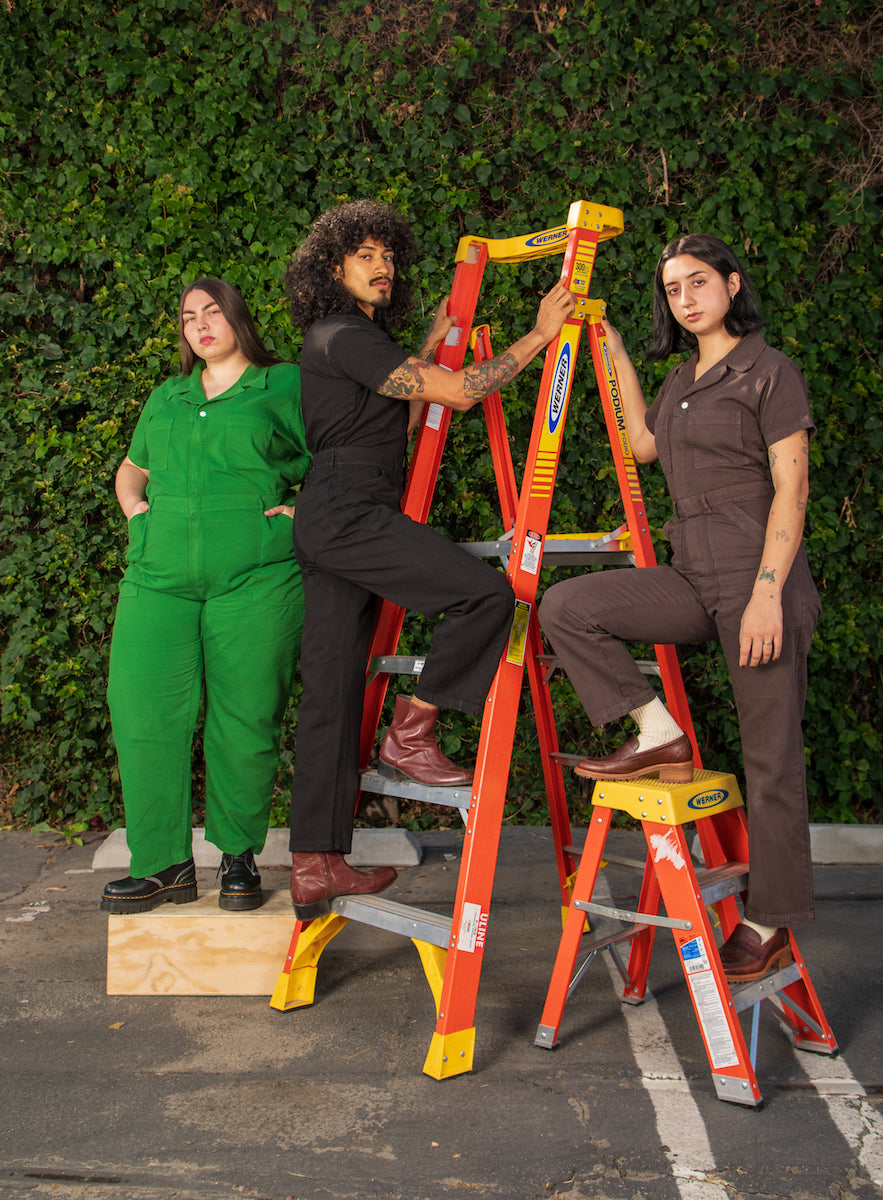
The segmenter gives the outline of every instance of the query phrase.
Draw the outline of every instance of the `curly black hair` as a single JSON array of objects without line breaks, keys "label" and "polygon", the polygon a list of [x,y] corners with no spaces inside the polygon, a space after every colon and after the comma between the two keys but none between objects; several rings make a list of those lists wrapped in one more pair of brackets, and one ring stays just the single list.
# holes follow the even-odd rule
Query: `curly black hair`
[{"label": "curly black hair", "polygon": [[401,323],[411,307],[411,293],[404,275],[417,259],[417,244],[409,224],[396,210],[387,205],[372,201],[356,201],[341,204],[327,211],[318,218],[287,268],[284,279],[289,294],[293,325],[305,331],[315,320],[333,313],[350,312],[354,305],[353,297],[334,275],[334,267],[342,267],[345,256],[353,253],[368,239],[374,239],[394,251],[395,279],[389,307],[375,310],[375,323],[388,332]]},{"label": "curly black hair", "polygon": [[733,337],[740,337],[767,324],[759,311],[757,298],[743,265],[729,246],[715,236],[706,234],[689,234],[672,241],[664,248],[657,265],[654,279],[653,344],[647,356],[651,359],[663,359],[677,351],[694,350],[698,344],[695,335],[678,324],[671,311],[662,278],[663,268],[668,261],[680,255],[691,255],[718,272],[725,281],[735,272],[740,276],[741,288],[734,296],[731,309],[724,319],[725,328]]}]

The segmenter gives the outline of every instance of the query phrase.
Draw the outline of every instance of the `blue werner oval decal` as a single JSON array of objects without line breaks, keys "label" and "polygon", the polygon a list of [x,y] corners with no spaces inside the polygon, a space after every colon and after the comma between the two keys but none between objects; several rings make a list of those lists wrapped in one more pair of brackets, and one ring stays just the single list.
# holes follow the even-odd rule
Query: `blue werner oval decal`
[{"label": "blue werner oval decal", "polygon": [[701,793],[690,798],[688,802],[688,807],[692,809],[706,810],[719,805],[726,801],[729,795],[727,790],[722,789]]},{"label": "blue werner oval decal", "polygon": [[571,368],[571,351],[569,343],[565,342],[560,348],[558,360],[555,367],[550,392],[548,411],[548,428],[550,434],[554,434],[560,421],[568,391]]},{"label": "blue werner oval decal", "polygon": [[566,239],[568,232],[566,225],[530,236],[525,241],[525,245],[530,248],[541,247],[556,243]]}]

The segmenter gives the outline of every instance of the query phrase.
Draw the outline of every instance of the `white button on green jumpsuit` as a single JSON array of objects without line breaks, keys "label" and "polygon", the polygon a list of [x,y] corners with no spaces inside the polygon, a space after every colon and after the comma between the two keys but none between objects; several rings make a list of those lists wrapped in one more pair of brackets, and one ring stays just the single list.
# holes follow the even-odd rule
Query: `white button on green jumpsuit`
[{"label": "white button on green jumpsuit", "polygon": [[111,650],[108,698],[122,781],[132,877],[144,878],[191,856],[191,748],[205,677],[204,748],[206,771],[206,837],[225,853],[259,852],[265,841],[277,764],[281,722],[291,689],[304,616],[300,570],[292,548],[292,522],[286,514],[266,517],[263,510],[293,501],[292,488],[303,478],[309,463],[301,414],[298,368],[287,363],[265,368],[249,366],[234,386],[207,401],[197,370],[166,381],[150,395],[134,433],[128,458],[148,473],[148,512],[131,517],[126,571],[121,584]]}]

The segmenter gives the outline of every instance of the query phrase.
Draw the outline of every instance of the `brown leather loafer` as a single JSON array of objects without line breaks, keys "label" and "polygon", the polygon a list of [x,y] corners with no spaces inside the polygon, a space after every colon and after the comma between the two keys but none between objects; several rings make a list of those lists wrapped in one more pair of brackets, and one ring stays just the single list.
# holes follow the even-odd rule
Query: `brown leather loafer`
[{"label": "brown leather loafer", "polygon": [[789,931],[785,928],[779,928],[767,941],[762,942],[759,934],[748,926],[740,922],[720,949],[720,957],[726,980],[733,983],[754,981],[793,962]]},{"label": "brown leather loafer", "polygon": [[617,781],[656,775],[664,782],[690,782],[693,777],[693,751],[688,737],[684,732],[676,739],[661,746],[643,751],[638,751],[638,739],[632,736],[611,755],[595,759],[587,758],[580,761],[574,769],[576,774],[586,778]]},{"label": "brown leather loafer", "polygon": [[330,911],[330,900],[339,896],[374,894],[383,890],[395,880],[397,873],[393,867],[362,869],[351,867],[339,852],[293,852],[290,890],[295,913],[299,920],[311,920]]}]

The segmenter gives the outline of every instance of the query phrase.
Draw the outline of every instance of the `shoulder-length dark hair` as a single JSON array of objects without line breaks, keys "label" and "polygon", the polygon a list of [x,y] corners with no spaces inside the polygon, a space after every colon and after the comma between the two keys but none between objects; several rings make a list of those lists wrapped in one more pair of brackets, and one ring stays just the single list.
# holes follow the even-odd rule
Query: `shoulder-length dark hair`
[{"label": "shoulder-length dark hair", "polygon": [[354,201],[340,204],[321,215],[314,223],[307,237],[288,266],[285,276],[294,327],[305,330],[316,320],[334,313],[352,311],[355,302],[343,283],[334,276],[335,268],[343,266],[344,257],[355,252],[368,239],[376,240],[394,252],[395,274],[390,306],[374,310],[375,323],[388,332],[401,323],[411,307],[411,294],[405,274],[417,259],[417,245],[409,224],[397,211],[387,205],[371,201]]},{"label": "shoulder-length dark hair", "polygon": [[743,266],[733,251],[719,238],[707,234],[689,234],[669,243],[662,252],[655,271],[653,315],[653,343],[647,357],[651,359],[663,359],[678,351],[694,350],[698,344],[696,336],[681,326],[675,319],[671,311],[662,278],[665,263],[680,255],[691,255],[718,272],[726,282],[733,272],[739,275],[741,285],[724,320],[725,327],[732,336],[739,337],[764,326],[766,322],[760,314],[756,295]]},{"label": "shoulder-length dark hair", "polygon": [[281,361],[270,353],[264,345],[251,314],[238,290],[222,279],[211,277],[203,277],[189,284],[181,293],[178,309],[178,331],[183,374],[190,375],[198,359],[184,336],[183,316],[186,298],[194,290],[204,290],[216,303],[233,330],[239,348],[251,364],[261,367],[273,366]]}]

